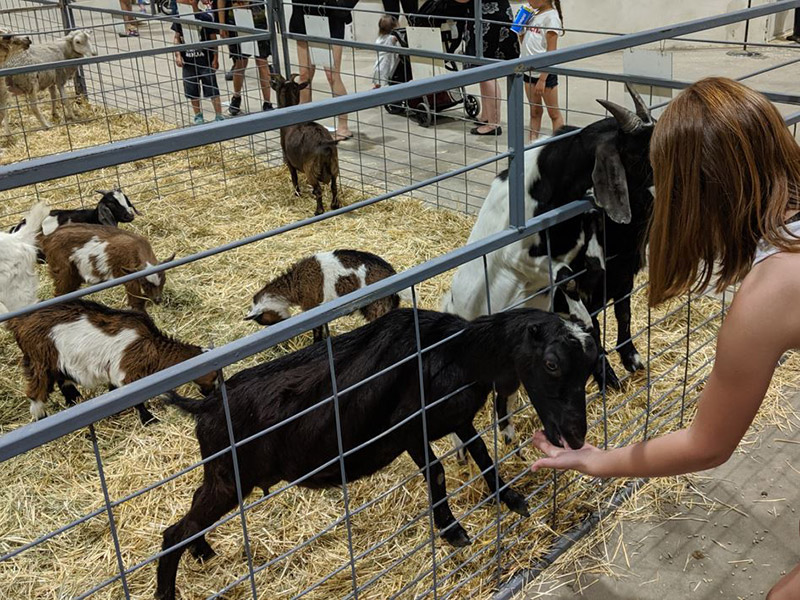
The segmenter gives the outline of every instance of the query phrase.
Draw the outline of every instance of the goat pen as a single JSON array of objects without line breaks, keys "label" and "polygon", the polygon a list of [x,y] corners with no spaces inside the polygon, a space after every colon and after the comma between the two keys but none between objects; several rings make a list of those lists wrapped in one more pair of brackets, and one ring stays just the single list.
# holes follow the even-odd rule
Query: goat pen
[{"label": "goat pen", "polygon": [[[85,96],[78,120],[44,132],[24,107],[11,117],[18,138],[0,159],[1,225],[12,226],[35,200],[47,200],[53,208],[95,202],[94,189],[120,185],[143,214],[128,226],[149,238],[158,257],[177,252],[179,259],[144,270],[144,275],[170,270],[162,305],[150,311],[161,328],[183,340],[211,348],[201,356],[28,424],[16,349],[7,333],[0,337],[0,449],[4,481],[0,503],[0,592],[26,597],[152,597],[163,529],[185,513],[201,475],[192,420],[161,403],[154,408],[162,422],[143,430],[128,409],[215,369],[226,375],[308,345],[312,328],[329,324],[333,335],[361,324],[347,315],[379,298],[412,288],[412,308],[436,309],[456,267],[584,214],[592,205],[587,198],[532,219],[522,211],[526,114],[521,75],[526,68],[549,68],[606,98],[621,99],[626,81],[648,89],[681,89],[686,82],[623,74],[567,63],[600,59],[627,48],[697,35],[713,28],[800,7],[800,0],[790,0],[629,35],[615,35],[539,57],[484,64],[476,68],[264,114],[256,112],[222,123],[186,128],[167,29],[172,17],[147,16],[152,36],[138,48],[122,47],[113,30],[121,11],[82,3],[29,0],[0,10],[15,30],[49,39],[75,26],[92,29],[101,55],[75,61]],[[504,445],[489,407],[480,412],[475,424],[503,478],[528,499],[529,518],[509,511],[485,485],[480,471],[456,463],[454,449],[446,438],[432,445],[446,469],[449,504],[474,541],[459,550],[444,544],[431,524],[432,501],[421,470],[404,456],[371,477],[326,490],[307,490],[292,482],[281,483],[264,497],[238,495],[238,508],[214,525],[208,535],[219,556],[203,564],[184,558],[177,582],[183,597],[272,598],[508,598],[642,481],[602,481],[572,474],[528,473],[534,453],[527,440],[541,425],[523,393],[513,410],[520,448]],[[731,297],[706,293],[650,310],[646,304],[646,277],[639,275],[632,298],[633,334],[647,369],[624,377],[621,390],[600,392],[592,381],[587,385],[589,441],[605,448],[662,433],[687,421],[713,361],[715,336]],[[262,330],[243,320],[257,287],[304,255],[345,246],[375,252],[397,267],[398,274]],[[311,195],[295,198],[280,159],[277,131],[282,126],[313,120],[324,121],[340,113],[355,114],[357,140],[340,145],[343,208],[314,217]],[[507,83],[508,147],[469,141],[460,120],[425,130],[384,112],[383,105],[501,77]],[[490,181],[509,161],[509,229],[464,245]],[[44,301],[45,305],[88,295],[118,309],[123,304],[122,285],[137,273]],[[792,352],[774,380],[763,418],[779,416],[783,387],[800,384],[798,356]],[[287,77],[292,67],[283,44],[302,36],[240,31],[240,38],[269,39]],[[759,85],[787,113],[787,125],[796,129],[800,99],[793,93]],[[573,123],[584,124],[602,115],[568,93],[565,102]],[[757,71],[737,74],[742,80],[764,77],[800,59],[796,53],[787,61],[778,49],[779,58]],[[614,320],[605,317],[610,305],[598,315],[604,341],[616,339]],[[429,351],[418,342],[416,351],[389,369],[421,362]],[[276,31],[284,31],[283,7],[270,3]],[[356,51],[374,51],[371,44],[347,41],[355,59]],[[332,395],[319,401],[337,406],[343,391],[334,386]],[[36,305],[0,316],[0,321],[36,311]],[[612,344],[606,343],[613,366],[622,372]],[[233,440],[226,452],[234,454],[244,440]],[[335,365],[334,346],[326,345],[329,363]],[[438,58],[422,51],[416,59]]]}]

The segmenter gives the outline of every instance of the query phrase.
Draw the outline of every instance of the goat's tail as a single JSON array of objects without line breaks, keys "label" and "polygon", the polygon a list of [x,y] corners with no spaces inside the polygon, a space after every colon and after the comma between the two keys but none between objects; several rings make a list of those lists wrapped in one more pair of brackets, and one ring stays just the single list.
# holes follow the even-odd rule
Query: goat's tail
[{"label": "goat's tail", "polygon": [[214,402],[209,397],[199,400],[180,395],[175,390],[170,390],[164,397],[165,402],[178,408],[183,411],[194,415],[198,415],[208,411],[211,406]]},{"label": "goat's tail", "polygon": [[36,238],[41,231],[43,222],[50,215],[50,210],[47,204],[43,200],[34,205],[30,210],[25,219],[25,223],[15,234],[33,245],[36,245]]}]

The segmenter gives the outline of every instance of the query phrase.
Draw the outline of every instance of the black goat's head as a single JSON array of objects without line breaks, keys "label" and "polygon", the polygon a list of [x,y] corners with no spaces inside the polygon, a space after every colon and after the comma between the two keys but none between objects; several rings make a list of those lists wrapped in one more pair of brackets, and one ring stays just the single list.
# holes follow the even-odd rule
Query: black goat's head
[{"label": "black goat's head", "polygon": [[308,87],[309,81],[298,83],[294,80],[299,76],[293,73],[288,81],[282,76],[278,74],[273,74],[270,79],[271,88],[276,91],[277,99],[277,104],[279,108],[297,105],[300,103],[300,91]]},{"label": "black goat's head", "polygon": [[95,190],[97,193],[103,195],[97,206],[99,220],[101,224],[115,226],[120,222],[127,223],[134,220],[134,216],[140,214],[131,202],[129,198],[119,188],[109,190]]},{"label": "black goat's head", "polygon": [[[652,185],[653,176],[649,158],[649,147],[655,122],[642,98],[630,85],[626,84],[635,106],[635,112],[610,101],[599,99],[598,102],[611,113],[617,125],[613,129],[600,127],[609,120],[597,123],[596,139],[594,139],[595,163],[592,175],[596,202],[614,222],[626,224],[631,222],[631,213],[629,191],[629,180],[634,180],[637,187],[648,187]],[[594,131],[590,125],[586,131]]]},{"label": "black goat's head", "polygon": [[562,438],[572,449],[583,447],[587,430],[585,389],[586,383],[597,362],[597,348],[592,336],[582,324],[534,309],[517,309],[506,313],[508,317],[506,332],[506,339],[515,346],[511,351],[517,376],[524,386],[531,402],[542,421],[547,438],[554,444],[562,446]]}]

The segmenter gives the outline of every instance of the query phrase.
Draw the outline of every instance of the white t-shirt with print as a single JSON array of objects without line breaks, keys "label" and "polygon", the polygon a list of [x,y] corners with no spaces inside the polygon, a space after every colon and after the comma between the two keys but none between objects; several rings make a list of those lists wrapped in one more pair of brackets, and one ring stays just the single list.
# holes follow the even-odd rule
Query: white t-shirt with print
[{"label": "white t-shirt with print", "polygon": [[522,46],[522,56],[529,56],[541,54],[547,52],[547,33],[554,30],[555,34],[559,34],[562,27],[562,23],[556,9],[549,9],[545,11],[535,13],[533,17],[528,23],[526,28]]}]

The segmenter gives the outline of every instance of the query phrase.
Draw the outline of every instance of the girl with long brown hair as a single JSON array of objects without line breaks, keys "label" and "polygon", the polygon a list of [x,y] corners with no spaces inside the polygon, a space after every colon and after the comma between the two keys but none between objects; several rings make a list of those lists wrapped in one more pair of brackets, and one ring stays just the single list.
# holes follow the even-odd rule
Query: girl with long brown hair
[{"label": "girl with long brown hair", "polygon": [[[733,284],[740,285],[718,336],[715,365],[700,398],[693,423],[685,429],[625,447],[603,451],[588,444],[578,450],[554,446],[538,431],[533,443],[548,456],[536,461],[532,468],[574,469],[597,477],[647,477],[676,475],[712,468],[727,461],[746,432],[761,405],[778,361],[785,351],[800,348],[800,202],[800,148],[775,107],[764,96],[731,79],[711,78],[693,84],[672,101],[654,129],[650,153],[655,179],[655,197],[649,245],[650,303],[651,307],[690,291],[703,291],[711,282],[719,292]],[[800,564],[773,587],[768,600],[800,600]]]}]

